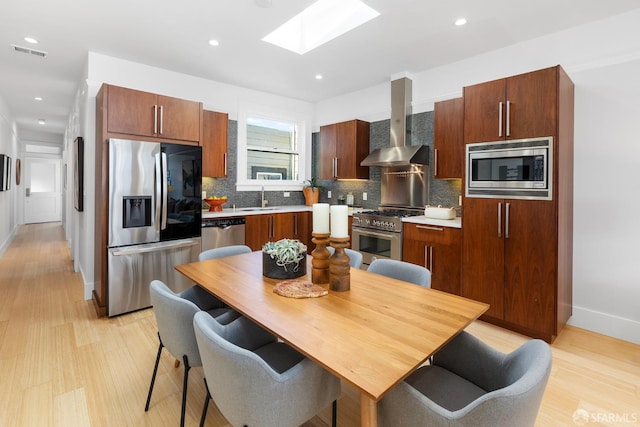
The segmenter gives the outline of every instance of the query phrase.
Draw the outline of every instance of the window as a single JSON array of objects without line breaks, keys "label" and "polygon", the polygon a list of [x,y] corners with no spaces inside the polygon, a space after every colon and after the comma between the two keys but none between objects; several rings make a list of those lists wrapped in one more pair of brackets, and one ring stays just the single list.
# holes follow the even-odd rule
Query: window
[{"label": "window", "polygon": [[262,117],[250,116],[247,119],[247,179],[270,180],[299,180],[299,161],[297,127],[295,122],[279,121]]},{"label": "window", "polygon": [[245,190],[250,191],[265,188],[273,190],[301,190],[303,182],[306,178],[305,170],[310,170],[310,143],[310,138],[306,134],[306,120],[293,114],[249,110],[240,111],[238,125],[238,162],[237,191]]}]

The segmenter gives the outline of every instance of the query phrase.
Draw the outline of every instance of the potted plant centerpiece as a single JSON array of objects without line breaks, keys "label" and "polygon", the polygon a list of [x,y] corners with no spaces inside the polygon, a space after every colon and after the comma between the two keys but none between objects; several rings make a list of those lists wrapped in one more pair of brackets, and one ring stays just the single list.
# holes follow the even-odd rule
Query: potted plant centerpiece
[{"label": "potted plant centerpiece", "polygon": [[306,264],[307,246],[298,240],[292,239],[282,239],[276,242],[268,242],[264,244],[262,249],[263,255],[263,275],[271,278],[280,279],[290,279],[299,277],[306,274]]},{"label": "potted plant centerpiece", "polygon": [[317,178],[312,178],[304,182],[309,184],[303,188],[303,192],[305,199],[305,205],[311,206],[319,201],[319,196],[321,188],[317,183]]}]

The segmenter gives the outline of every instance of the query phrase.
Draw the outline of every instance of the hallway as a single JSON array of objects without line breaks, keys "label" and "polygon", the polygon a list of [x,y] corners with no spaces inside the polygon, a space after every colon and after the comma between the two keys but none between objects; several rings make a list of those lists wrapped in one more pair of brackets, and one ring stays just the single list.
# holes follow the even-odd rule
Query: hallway
[{"label": "hallway", "polygon": [[[143,409],[157,345],[156,327],[152,309],[110,319],[97,319],[92,302],[83,300],[81,275],[74,272],[68,249],[60,223],[22,225],[10,247],[0,261],[0,361],[2,368],[0,375],[0,426],[148,426],[176,425],[179,418],[182,369],[173,369],[173,361],[165,351],[149,412],[145,413]],[[197,424],[205,394],[201,370],[193,369],[189,386],[188,425]],[[210,410],[208,425],[221,425],[221,419]]]}]

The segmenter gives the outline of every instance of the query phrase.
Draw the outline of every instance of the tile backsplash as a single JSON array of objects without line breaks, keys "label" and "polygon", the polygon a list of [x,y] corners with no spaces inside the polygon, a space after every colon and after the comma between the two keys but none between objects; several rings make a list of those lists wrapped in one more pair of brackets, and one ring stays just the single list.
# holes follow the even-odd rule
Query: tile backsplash
[{"label": "tile backsplash", "polygon": [[[237,170],[235,166],[237,159],[237,121],[229,120],[229,151],[228,156],[229,174],[228,178],[203,178],[202,189],[210,196],[218,196],[225,195],[229,198],[225,207],[242,207],[259,206],[261,202],[261,195],[260,191],[237,192],[235,188]],[[323,187],[320,197],[320,202],[335,204],[340,195],[346,196],[350,191],[354,196],[354,204],[368,209],[377,209],[380,202],[381,167],[370,167],[369,180],[353,180],[343,181],[319,180],[319,184]],[[429,200],[429,205],[458,206],[458,202],[461,191],[461,179],[451,180],[434,179],[432,175],[432,167],[430,163],[429,168],[430,189]],[[410,145],[427,145],[431,147],[430,154],[433,160],[433,111],[412,115]],[[390,141],[390,120],[384,120],[370,123],[370,152],[377,148],[389,147]],[[304,198],[301,191],[289,191],[289,197],[285,197],[282,191],[265,191],[265,198],[269,200],[269,206],[304,204]],[[319,133],[312,133],[312,148],[313,152],[312,171],[313,176],[317,176],[319,153]],[[367,201],[363,200],[363,193],[367,193]],[[332,194],[331,200],[327,196],[329,190]]]}]

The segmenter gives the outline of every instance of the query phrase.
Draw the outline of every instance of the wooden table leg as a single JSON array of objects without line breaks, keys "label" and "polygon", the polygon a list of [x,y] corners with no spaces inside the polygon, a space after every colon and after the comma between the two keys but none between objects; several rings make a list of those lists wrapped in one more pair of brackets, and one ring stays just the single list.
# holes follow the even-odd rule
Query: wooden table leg
[{"label": "wooden table leg", "polygon": [[361,409],[361,427],[377,427],[377,403],[369,397],[363,393],[361,393],[360,401]]}]

